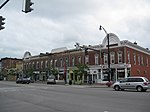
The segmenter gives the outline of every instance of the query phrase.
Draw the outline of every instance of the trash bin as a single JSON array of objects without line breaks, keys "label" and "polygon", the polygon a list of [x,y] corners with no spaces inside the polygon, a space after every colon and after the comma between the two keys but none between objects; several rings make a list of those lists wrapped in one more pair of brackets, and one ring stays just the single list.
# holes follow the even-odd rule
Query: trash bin
[{"label": "trash bin", "polygon": [[69,85],[72,85],[72,80],[69,80]]}]

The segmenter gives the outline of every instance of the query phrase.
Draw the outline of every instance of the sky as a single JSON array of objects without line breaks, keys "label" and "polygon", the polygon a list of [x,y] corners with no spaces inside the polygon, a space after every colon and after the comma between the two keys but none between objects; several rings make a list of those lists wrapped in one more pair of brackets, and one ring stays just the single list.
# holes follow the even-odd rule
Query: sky
[{"label": "sky", "polygon": [[[131,42],[137,42],[137,44],[145,48],[150,48],[150,41],[149,37],[150,27],[150,0],[30,0],[35,4],[31,6],[34,10],[28,13],[22,13],[23,0],[10,0],[0,11],[0,15],[6,18],[5,23],[5,29],[0,30],[0,58],[8,57],[17,58],[23,58],[24,52],[29,51],[33,55],[37,55],[41,53],[51,52],[51,50],[57,48],[66,47],[69,49],[75,48],[74,46],[76,42],[80,43],[82,45],[97,45],[101,44],[106,35],[104,31],[100,31],[98,26],[102,25],[108,33],[113,33],[117,35],[120,40],[128,40]],[[3,2],[7,0],[0,0],[0,4],[5,3]]]}]

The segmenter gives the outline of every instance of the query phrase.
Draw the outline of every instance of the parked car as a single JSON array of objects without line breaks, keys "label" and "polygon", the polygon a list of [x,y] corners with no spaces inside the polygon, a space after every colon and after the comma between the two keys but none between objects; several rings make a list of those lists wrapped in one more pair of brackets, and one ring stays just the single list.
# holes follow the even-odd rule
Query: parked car
[{"label": "parked car", "polygon": [[30,78],[18,78],[16,81],[17,84],[20,84],[18,83],[23,84],[29,84],[30,82]]},{"label": "parked car", "polygon": [[56,81],[54,76],[49,76],[47,80],[47,84],[56,84]]},{"label": "parked car", "polygon": [[0,81],[4,80],[4,77],[0,75]]},{"label": "parked car", "polygon": [[127,89],[136,89],[138,91],[146,91],[149,87],[150,89],[150,83],[148,79],[144,77],[129,77],[127,78],[126,78],[117,82],[112,85],[113,88],[117,91]]}]

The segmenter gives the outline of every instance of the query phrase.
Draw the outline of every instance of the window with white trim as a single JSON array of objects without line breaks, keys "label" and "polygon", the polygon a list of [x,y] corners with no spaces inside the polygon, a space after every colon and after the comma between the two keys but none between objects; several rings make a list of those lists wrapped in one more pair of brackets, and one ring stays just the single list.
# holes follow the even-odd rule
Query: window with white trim
[{"label": "window with white trim", "polygon": [[111,64],[115,64],[115,53],[113,52],[110,54]]},{"label": "window with white trim", "polygon": [[97,62],[99,61],[98,58],[98,54],[95,54],[95,65],[96,65],[100,64]]},{"label": "window with white trim", "polygon": [[118,53],[118,63],[122,63],[122,52],[120,50]]},{"label": "window with white trim", "polygon": [[108,54],[105,53],[104,56],[104,64],[107,64],[108,62]]},{"label": "window with white trim", "polygon": [[134,58],[134,65],[136,65],[136,54],[135,53],[133,54]]},{"label": "window with white trim", "polygon": [[60,67],[63,67],[63,59],[61,57],[60,62]]},{"label": "window with white trim", "polygon": [[138,55],[138,65],[140,65],[140,55]]},{"label": "window with white trim", "polygon": [[48,61],[46,59],[45,64],[45,68],[48,68]]},{"label": "window with white trim", "polygon": [[87,54],[85,57],[85,64],[89,64],[89,56]]},{"label": "window with white trim", "polygon": [[149,61],[147,56],[146,62],[147,68],[149,65]]},{"label": "window with white trim", "polygon": [[55,59],[54,66],[55,68],[57,65],[57,59]]},{"label": "window with white trim", "polygon": [[75,66],[75,59],[76,58],[72,57],[72,66]]},{"label": "window with white trim", "polygon": [[43,61],[41,61],[41,70],[43,67]]},{"label": "window with white trim", "polygon": [[32,68],[35,69],[35,64],[36,63],[32,62]]},{"label": "window with white trim", "polygon": [[67,56],[66,59],[66,66],[69,66],[69,61]]},{"label": "window with white trim", "polygon": [[36,65],[36,69],[40,68],[39,67],[39,62],[37,61]]},{"label": "window with white trim", "polygon": [[144,59],[142,55],[141,58],[141,64],[144,65]]},{"label": "window with white trim", "polygon": [[78,57],[78,63],[81,64],[81,57]]},{"label": "window with white trim", "polygon": [[130,64],[130,52],[128,50],[127,55],[127,63]]}]

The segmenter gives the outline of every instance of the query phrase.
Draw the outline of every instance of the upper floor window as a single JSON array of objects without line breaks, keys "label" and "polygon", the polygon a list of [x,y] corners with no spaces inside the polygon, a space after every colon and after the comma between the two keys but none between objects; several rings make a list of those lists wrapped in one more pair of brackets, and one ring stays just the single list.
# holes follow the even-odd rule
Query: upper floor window
[{"label": "upper floor window", "polygon": [[130,52],[127,52],[127,63],[130,64]]},{"label": "upper floor window", "polygon": [[32,68],[35,69],[35,64],[36,63],[32,62]]},{"label": "upper floor window", "polygon": [[118,52],[118,63],[122,63],[122,52],[120,52],[122,51]]},{"label": "upper floor window", "polygon": [[78,57],[78,63],[81,64],[81,57]]},{"label": "upper floor window", "polygon": [[45,64],[45,68],[48,68],[48,61],[46,59]]},{"label": "upper floor window", "polygon": [[140,65],[140,55],[138,55],[138,65]]},{"label": "upper floor window", "polygon": [[107,64],[108,62],[108,54],[104,54],[104,64]]},{"label": "upper floor window", "polygon": [[144,65],[144,59],[142,55],[141,58],[141,64]]},{"label": "upper floor window", "polygon": [[146,62],[147,68],[149,65],[149,61],[147,56]]},{"label": "upper floor window", "polygon": [[31,61],[29,64],[29,68],[31,68]]},{"label": "upper floor window", "polygon": [[39,67],[39,62],[37,61],[36,65],[36,69],[40,68]]},{"label": "upper floor window", "polygon": [[97,62],[99,61],[98,58],[98,54],[96,54],[95,57],[95,65],[96,65],[100,64]]},{"label": "upper floor window", "polygon": [[135,53],[133,54],[134,58],[134,65],[136,65],[136,54]]},{"label": "upper floor window", "polygon": [[66,59],[66,66],[69,66],[69,61],[67,56]]},{"label": "upper floor window", "polygon": [[54,66],[55,68],[57,65],[57,59],[55,59]]},{"label": "upper floor window", "polygon": [[113,51],[110,56],[111,62],[113,65],[115,62],[115,53]]},{"label": "upper floor window", "polygon": [[50,66],[54,65],[53,64],[53,60],[50,61]]},{"label": "upper floor window", "polygon": [[72,66],[75,66],[75,59],[76,58],[72,57]]},{"label": "upper floor window", "polygon": [[87,54],[85,57],[85,64],[89,64],[89,56]]},{"label": "upper floor window", "polygon": [[60,62],[60,67],[63,67],[63,59],[61,57]]},{"label": "upper floor window", "polygon": [[43,67],[43,61],[41,61],[41,70]]}]

